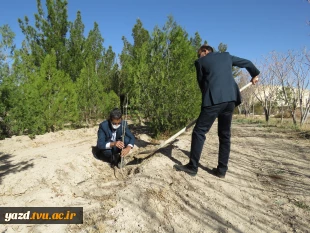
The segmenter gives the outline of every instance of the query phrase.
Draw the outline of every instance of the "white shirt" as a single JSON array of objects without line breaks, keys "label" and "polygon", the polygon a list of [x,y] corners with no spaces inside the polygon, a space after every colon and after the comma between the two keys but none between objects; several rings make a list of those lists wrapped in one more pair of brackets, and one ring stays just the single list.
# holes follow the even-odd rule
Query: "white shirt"
[{"label": "white shirt", "polygon": [[[112,134],[111,141],[114,142],[116,141],[116,130],[112,132]],[[109,141],[106,145],[106,149],[111,149],[110,144],[110,143]],[[131,146],[132,149],[134,147],[130,144],[127,145]]]}]

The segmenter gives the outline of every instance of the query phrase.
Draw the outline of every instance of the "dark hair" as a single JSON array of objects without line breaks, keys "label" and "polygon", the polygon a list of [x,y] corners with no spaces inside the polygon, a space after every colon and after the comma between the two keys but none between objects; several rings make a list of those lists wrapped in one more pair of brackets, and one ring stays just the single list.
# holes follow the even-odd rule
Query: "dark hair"
[{"label": "dark hair", "polygon": [[114,119],[118,119],[122,118],[122,113],[120,109],[116,108],[114,108],[110,113],[110,120]]},{"label": "dark hair", "polygon": [[212,47],[206,44],[204,44],[199,48],[198,53],[198,57],[199,59],[201,52],[202,54],[202,50],[206,50],[210,52],[214,52],[214,51]]}]

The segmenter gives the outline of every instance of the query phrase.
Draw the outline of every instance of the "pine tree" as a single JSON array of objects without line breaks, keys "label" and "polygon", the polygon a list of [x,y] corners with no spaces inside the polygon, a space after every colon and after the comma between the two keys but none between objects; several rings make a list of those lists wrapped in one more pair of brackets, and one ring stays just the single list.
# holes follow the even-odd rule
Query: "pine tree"
[{"label": "pine tree", "polygon": [[150,105],[152,109],[151,123],[156,133],[167,131],[173,131],[185,125],[189,120],[193,119],[199,110],[200,101],[200,95],[196,81],[194,67],[193,63],[196,58],[196,48],[192,46],[192,42],[188,38],[187,32],[183,29],[174,21],[172,17],[169,17],[162,31],[157,27],[153,31],[152,55],[151,60],[152,65],[150,81],[152,85],[151,90],[153,90],[152,94],[149,99]]},{"label": "pine tree", "polygon": [[190,39],[191,43],[191,44],[197,52],[198,50],[201,46],[202,44],[202,40],[198,32],[195,32],[195,34],[194,38],[192,38]]},{"label": "pine tree", "polygon": [[138,117],[140,124],[143,111],[144,104],[143,102],[148,94],[147,86],[149,81],[150,51],[150,38],[149,34],[147,30],[143,28],[143,25],[140,19],[138,19],[132,30],[132,37],[133,35],[134,44],[132,45],[128,42],[126,38],[123,38],[124,48],[122,52],[121,59],[122,69],[121,74],[123,82],[123,89],[121,90],[122,96],[128,95],[130,99],[131,113]]},{"label": "pine tree", "polygon": [[80,113],[80,119],[82,122],[86,122],[86,124],[90,124],[92,119],[96,119],[97,113],[103,110],[101,97],[103,92],[103,87],[98,77],[95,72],[94,65],[94,60],[88,58],[85,63],[80,76],[77,81],[77,91],[79,94],[78,102],[78,106]]},{"label": "pine tree", "polygon": [[64,124],[76,121],[77,113],[76,97],[77,99],[75,88],[73,83],[69,76],[63,71],[57,69],[57,64],[56,52],[52,50],[52,53],[47,55],[43,62],[39,71],[31,73],[20,88],[21,97],[12,111],[12,115],[16,122],[15,131],[20,133],[35,134],[41,134],[45,132],[58,130],[63,128]]},{"label": "pine tree", "polygon": [[108,91],[112,90],[116,93],[118,88],[117,89],[116,75],[118,72],[118,67],[116,61],[116,56],[114,52],[113,51],[111,46],[106,50],[104,50],[101,65],[100,63],[98,77],[99,77],[102,83],[105,92],[110,92]]},{"label": "pine tree", "polygon": [[14,93],[15,87],[11,80],[12,72],[10,65],[13,59],[15,47],[14,42],[15,34],[7,24],[0,27],[0,139],[6,136],[10,136],[11,132],[10,127],[8,121],[9,112],[13,105],[12,100],[14,97]]},{"label": "pine tree", "polygon": [[113,91],[110,92],[111,88],[111,79],[113,77],[113,72],[116,68],[114,62],[115,54],[110,47],[105,54],[103,43],[104,40],[101,35],[98,24],[94,22],[94,28],[89,33],[85,42],[84,63],[80,76],[77,80],[77,90],[79,94],[78,103],[80,111],[80,121],[84,121],[87,124],[91,124],[99,118],[103,118],[111,109],[111,108],[119,105],[119,99]]},{"label": "pine tree", "polygon": [[94,66],[92,67],[94,70],[96,74],[98,74],[98,70],[102,61],[103,53],[104,49],[103,44],[104,40],[101,35],[99,28],[99,26],[95,21],[94,26],[94,27],[89,33],[85,43],[85,52],[84,59],[86,60],[90,58],[95,62],[91,64]]},{"label": "pine tree", "polygon": [[18,21],[23,33],[25,34],[27,43],[29,44],[31,52],[35,59],[35,65],[40,66],[44,60],[46,55],[51,53],[54,48],[56,55],[56,61],[57,69],[65,69],[67,61],[66,60],[66,38],[68,30],[69,25],[67,11],[67,0],[46,0],[46,15],[41,3],[41,0],[37,0],[37,6],[38,12],[35,16],[35,28],[29,24],[29,19],[26,15],[23,22],[20,18]]},{"label": "pine tree", "polygon": [[74,22],[70,24],[70,37],[68,41],[67,66],[69,67],[65,70],[67,70],[70,76],[73,81],[76,81],[80,74],[83,67],[84,61],[84,55],[83,53],[85,45],[84,29],[85,27],[82,21],[81,13],[82,12],[78,11],[77,16]]},{"label": "pine tree", "polygon": [[[138,20],[133,29],[134,44],[132,45],[128,42],[126,38],[123,38],[124,46],[121,56],[121,64],[122,66],[121,75],[124,81],[125,91],[128,91],[130,98],[130,105],[136,112],[141,117],[148,119],[155,133],[157,134],[165,131],[170,132],[184,125],[196,115],[199,109],[200,101],[199,103],[200,95],[196,81],[194,67],[193,63],[196,58],[196,48],[192,45],[193,41],[188,39],[188,34],[174,20],[170,16],[162,30],[157,25],[150,37],[148,31],[144,29],[140,20]],[[198,40],[197,33],[195,38]]]}]

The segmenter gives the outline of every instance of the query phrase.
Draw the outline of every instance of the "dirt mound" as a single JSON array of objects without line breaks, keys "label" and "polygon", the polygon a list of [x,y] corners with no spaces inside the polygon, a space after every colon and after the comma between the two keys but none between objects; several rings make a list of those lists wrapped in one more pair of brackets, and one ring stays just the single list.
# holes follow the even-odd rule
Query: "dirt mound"
[{"label": "dirt mound", "polygon": [[0,232],[309,232],[310,206],[310,143],[308,139],[293,139],[280,132],[275,135],[267,129],[248,125],[239,125],[233,124],[231,157],[228,172],[225,179],[220,179],[210,174],[210,170],[217,165],[218,142],[215,124],[207,136],[197,176],[193,178],[182,172],[176,172],[172,168],[175,163],[187,163],[191,140],[190,132],[181,135],[173,144],[161,149],[151,156],[136,154],[138,150],[154,148],[155,144],[147,133],[143,132],[136,133],[137,145],[131,155],[128,166],[121,170],[113,170],[108,164],[93,157],[91,147],[96,144],[97,127],[85,129],[63,131],[37,136],[33,141],[26,136],[16,137],[0,141],[0,205],[19,207],[70,206],[84,208],[84,225],[0,225]]}]

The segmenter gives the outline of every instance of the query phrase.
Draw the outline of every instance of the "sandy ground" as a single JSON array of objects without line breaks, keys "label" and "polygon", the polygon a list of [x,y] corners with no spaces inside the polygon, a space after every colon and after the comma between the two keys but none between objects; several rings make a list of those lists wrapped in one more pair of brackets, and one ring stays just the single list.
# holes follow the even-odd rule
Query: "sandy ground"
[{"label": "sandy ground", "polygon": [[[212,168],[216,166],[218,142],[215,123],[207,137],[197,176],[192,177],[182,172],[176,172],[172,168],[175,163],[187,163],[191,139],[191,131],[182,135],[170,145],[160,150],[152,156],[133,160],[123,170],[114,170],[106,163],[93,157],[91,147],[96,144],[97,127],[84,129],[63,131],[37,136],[33,141],[26,136],[20,136],[0,141],[0,206],[27,207],[67,206],[84,208],[84,223],[80,225],[0,225],[0,233],[20,232],[207,232],[310,232],[310,140],[295,134],[283,133],[277,129],[261,127],[257,125],[243,125],[233,122],[231,158],[225,180],[218,178],[209,173]],[[137,138],[137,145],[133,152],[147,148],[152,139],[140,130],[133,130]]]}]

